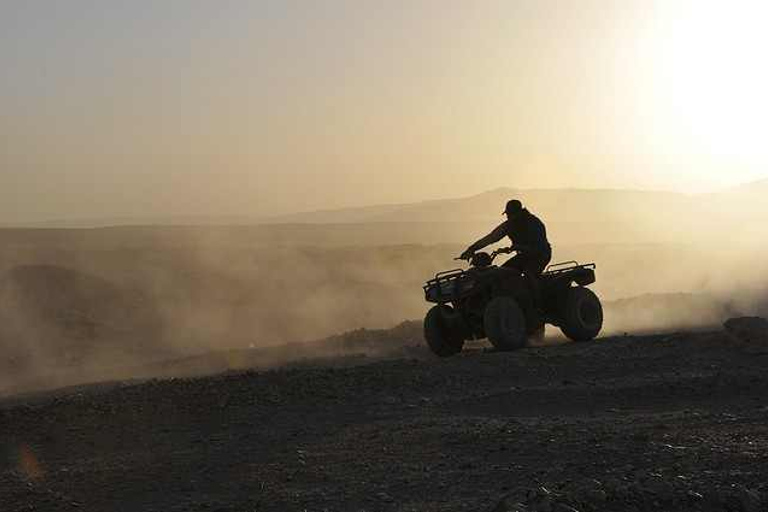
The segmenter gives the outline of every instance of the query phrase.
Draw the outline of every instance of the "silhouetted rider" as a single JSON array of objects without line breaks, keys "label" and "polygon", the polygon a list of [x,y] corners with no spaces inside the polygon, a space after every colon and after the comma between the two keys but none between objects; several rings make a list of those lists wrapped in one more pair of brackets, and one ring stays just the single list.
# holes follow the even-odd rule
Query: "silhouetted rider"
[{"label": "silhouetted rider", "polygon": [[503,213],[507,215],[507,221],[502,223],[490,233],[473,244],[459,257],[463,259],[471,259],[473,254],[487,246],[500,241],[506,236],[510,238],[514,247],[517,251],[517,255],[504,263],[503,267],[517,269],[531,278],[540,276],[551,260],[552,252],[547,238],[546,227],[540,219],[525,209],[519,200],[509,200]]}]

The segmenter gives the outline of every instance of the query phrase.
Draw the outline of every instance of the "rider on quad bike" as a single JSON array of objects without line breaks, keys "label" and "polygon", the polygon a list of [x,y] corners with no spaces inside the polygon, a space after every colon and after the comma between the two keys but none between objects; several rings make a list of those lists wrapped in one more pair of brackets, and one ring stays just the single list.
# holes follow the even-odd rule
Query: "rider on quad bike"
[{"label": "rider on quad bike", "polygon": [[507,202],[504,213],[508,219],[490,233],[473,244],[460,255],[459,259],[470,261],[475,253],[489,245],[501,241],[505,236],[510,238],[517,255],[505,262],[501,267],[516,269],[526,277],[535,301],[538,308],[541,298],[538,283],[539,278],[550,262],[552,257],[552,250],[547,238],[546,227],[540,219],[523,207],[522,202],[513,199]]},{"label": "rider on quad bike", "polygon": [[[426,301],[435,305],[425,315],[424,326],[425,341],[437,356],[447,357],[461,352],[465,341],[487,338],[496,349],[504,351],[524,347],[528,338],[543,338],[545,323],[559,327],[565,336],[574,341],[587,341],[595,338],[602,328],[603,312],[599,298],[587,287],[596,281],[594,263],[581,264],[571,261],[548,266],[552,254],[544,224],[515,200],[510,200],[505,208],[507,220],[488,235],[470,246],[459,259],[470,260],[470,268],[439,272],[423,286]],[[510,237],[514,246],[495,250],[490,254],[478,251],[485,246],[499,241],[506,236]],[[493,261],[499,254],[518,253],[502,266],[493,265]]]}]

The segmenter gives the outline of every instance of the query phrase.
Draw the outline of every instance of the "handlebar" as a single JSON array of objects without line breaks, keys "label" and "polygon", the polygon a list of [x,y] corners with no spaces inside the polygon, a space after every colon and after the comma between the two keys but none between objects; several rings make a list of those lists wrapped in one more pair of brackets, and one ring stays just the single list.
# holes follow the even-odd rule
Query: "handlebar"
[{"label": "handlebar", "polygon": [[[501,248],[495,250],[489,255],[492,261],[500,254],[509,254],[513,252],[520,252],[520,249],[513,246],[509,247]],[[471,261],[472,257],[464,258],[460,256],[455,258],[454,257],[454,261]]]},{"label": "handlebar", "polygon": [[519,250],[513,246],[510,247],[502,248],[496,250],[491,253],[491,257],[494,258],[500,254],[509,254],[513,252],[518,252]]}]

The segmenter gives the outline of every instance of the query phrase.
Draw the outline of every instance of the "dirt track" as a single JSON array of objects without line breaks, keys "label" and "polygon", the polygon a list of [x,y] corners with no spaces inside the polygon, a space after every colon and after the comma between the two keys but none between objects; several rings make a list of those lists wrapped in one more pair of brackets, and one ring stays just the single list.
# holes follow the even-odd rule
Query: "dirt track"
[{"label": "dirt track", "polygon": [[555,512],[601,510],[766,510],[768,483],[768,344],[739,342],[722,331],[604,339],[596,342],[533,348],[505,354],[472,350],[449,360],[434,360],[415,349],[413,358],[300,367],[211,377],[83,387],[41,396],[6,399],[0,406],[0,493],[3,511],[118,511],[389,510],[480,511],[535,510]]}]

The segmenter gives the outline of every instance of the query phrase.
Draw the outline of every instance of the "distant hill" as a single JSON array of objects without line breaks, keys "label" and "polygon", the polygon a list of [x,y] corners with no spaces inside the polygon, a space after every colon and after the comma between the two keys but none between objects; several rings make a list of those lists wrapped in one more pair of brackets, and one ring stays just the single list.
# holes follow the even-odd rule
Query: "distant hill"
[{"label": "distant hill", "polygon": [[428,201],[409,204],[377,206],[302,213],[265,219],[264,223],[275,225],[286,224],[298,225],[378,224],[382,233],[391,233],[421,230],[417,225],[430,226],[447,234],[461,230],[461,237],[477,236],[503,220],[502,209],[508,199],[517,198],[546,222],[554,239],[564,243],[657,243],[705,241],[726,236],[734,240],[752,237],[764,231],[768,216],[768,179],[716,193],[692,195],[672,192],[605,189],[550,189],[524,190],[501,188],[468,197]]},{"label": "distant hill", "polygon": [[519,198],[533,211],[545,217],[551,222],[564,222],[604,220],[607,214],[614,221],[636,219],[636,213],[654,211],[667,215],[679,215],[695,207],[695,203],[690,196],[669,192],[623,190],[557,189],[521,190],[509,188],[501,188],[468,197],[437,200],[408,204],[379,206],[301,213],[264,219],[270,223],[345,223],[368,222],[468,222],[500,220],[504,204],[511,198]]},{"label": "distant hill", "polygon": [[132,226],[233,226],[252,225],[258,223],[259,219],[253,216],[218,215],[170,215],[166,216],[104,217],[63,219],[23,223],[0,223],[0,228],[60,229],[82,229],[108,227]]},{"label": "distant hill", "polygon": [[710,194],[687,194],[671,192],[612,189],[528,189],[500,188],[472,196],[403,204],[373,206],[298,213],[261,219],[263,223],[288,224],[328,224],[377,222],[388,223],[419,222],[486,222],[500,219],[504,203],[511,198],[519,198],[533,211],[551,222],[636,222],[640,219],[653,222],[661,220],[667,223],[673,220],[684,223],[704,217],[721,214],[729,217],[760,213],[768,216],[768,202],[762,200],[768,197],[768,178]]},{"label": "distant hill", "polygon": [[622,190],[545,189],[537,190],[519,190],[508,188],[502,188],[469,197],[440,200],[393,206],[316,212],[269,218],[268,223],[308,223],[312,224],[369,222],[374,223],[488,223],[501,222],[503,206],[509,198],[518,198],[532,211],[551,224],[623,224],[630,223],[637,227],[641,224],[668,223],[670,219],[677,219],[686,226],[689,219],[699,217],[699,213],[704,210],[694,196],[669,192]]},{"label": "distant hill", "polygon": [[[308,212],[260,218],[241,216],[170,216],[162,218],[131,218],[51,222],[28,227],[62,228],[116,226],[136,226],[129,231],[139,237],[148,236],[154,227],[174,227],[158,238],[164,241],[193,236],[215,239],[224,232],[236,233],[249,243],[292,245],[329,245],[437,243],[464,243],[483,234],[503,220],[502,209],[507,199],[518,198],[546,222],[553,240],[560,244],[706,242],[745,239],[763,235],[768,221],[768,179],[714,193],[693,195],[673,192],[608,189],[527,189],[499,188],[471,196],[402,204],[379,205]],[[25,238],[35,235],[18,233],[12,237]],[[105,232],[99,232],[97,238],[103,239]],[[122,230],[119,237],[129,234]]]},{"label": "distant hill", "polygon": [[307,212],[302,212],[285,215],[265,217],[260,220],[261,223],[290,224],[336,224],[373,222],[380,221],[390,215],[394,215],[402,209],[413,205],[405,204],[396,204],[394,205],[379,205],[336,209]]}]

